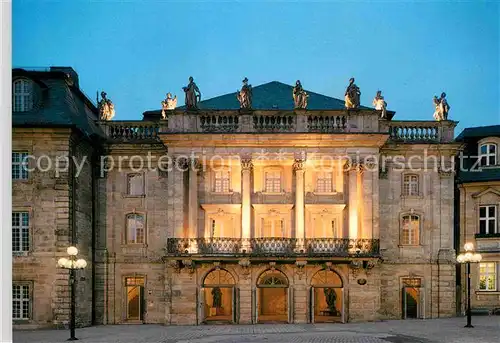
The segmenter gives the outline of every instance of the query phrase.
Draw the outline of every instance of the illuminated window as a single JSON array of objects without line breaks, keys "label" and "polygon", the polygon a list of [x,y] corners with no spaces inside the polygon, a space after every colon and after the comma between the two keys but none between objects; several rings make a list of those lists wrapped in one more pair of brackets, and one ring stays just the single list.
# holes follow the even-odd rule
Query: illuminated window
[{"label": "illuminated window", "polygon": [[30,246],[29,213],[27,212],[12,212],[12,252],[25,252],[29,251]]},{"label": "illuminated window", "polygon": [[214,172],[214,192],[219,193],[226,193],[230,192],[230,172],[228,171],[218,171]]},{"label": "illuminated window", "polygon": [[129,195],[136,196],[140,196],[144,195],[144,179],[143,174],[134,173],[136,174],[131,174],[127,175],[127,194]]},{"label": "illuminated window", "polygon": [[480,146],[480,162],[481,166],[491,166],[496,165],[496,158],[497,148],[496,144],[491,143],[487,143]]},{"label": "illuminated window", "polygon": [[418,245],[419,243],[420,217],[416,215],[405,215],[402,219],[401,242],[402,245]]},{"label": "illuminated window", "polygon": [[337,230],[337,225],[336,220],[330,217],[317,216],[313,219],[314,223],[313,225],[315,229],[314,236],[320,238],[338,238],[339,234]]},{"label": "illuminated window", "polygon": [[282,191],[281,186],[281,171],[266,171],[265,174],[265,192],[270,193],[279,193]]},{"label": "illuminated window", "polygon": [[27,320],[31,319],[31,294],[30,285],[25,283],[14,283],[12,286],[12,319],[17,320]]},{"label": "illuminated window", "polygon": [[485,263],[479,263],[479,289],[486,291],[497,291],[497,282],[496,263],[492,262]]},{"label": "illuminated window", "polygon": [[145,244],[145,235],[144,216],[137,214],[128,214],[127,217],[127,240],[126,240],[128,244]]},{"label": "illuminated window", "polygon": [[12,178],[15,180],[24,180],[28,179],[28,160],[27,162],[28,153],[26,152],[12,152]]},{"label": "illuminated window", "polygon": [[404,176],[403,189],[403,195],[406,196],[417,196],[419,191],[419,179],[418,175],[410,175],[410,174]]},{"label": "illuminated window", "polygon": [[281,218],[262,218],[262,236],[267,237],[285,237],[285,235],[284,228],[285,230],[284,222]]},{"label": "illuminated window", "polygon": [[319,172],[318,174],[317,172],[316,187],[316,192],[319,193],[329,193],[334,192],[333,181],[333,173],[329,172]]},{"label": "illuminated window", "polygon": [[496,233],[497,227],[497,207],[494,205],[490,205],[486,206],[479,206],[479,234],[492,234]]},{"label": "illuminated window", "polygon": [[32,82],[28,80],[24,79],[20,79],[13,82],[13,112],[23,112],[31,110],[33,106],[33,89]]}]

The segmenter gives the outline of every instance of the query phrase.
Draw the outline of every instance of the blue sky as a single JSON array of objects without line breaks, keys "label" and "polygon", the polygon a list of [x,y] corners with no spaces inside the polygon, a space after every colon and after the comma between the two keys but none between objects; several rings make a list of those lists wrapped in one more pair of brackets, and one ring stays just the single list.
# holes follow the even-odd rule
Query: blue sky
[{"label": "blue sky", "polygon": [[500,7],[498,2],[446,2],[442,1],[392,2],[287,2],[157,1],[31,1],[15,0],[13,4],[13,66],[20,67],[72,66],[79,74],[81,88],[94,100],[97,90],[104,90],[115,104],[117,120],[140,120],[144,111],[158,108],[167,91],[177,95],[181,105],[185,101],[182,89],[192,74],[205,99],[235,91],[241,87],[241,81],[246,75],[253,86],[274,80],[292,84],[299,78],[306,89],[341,99],[350,77],[354,77],[361,90],[361,104],[369,107],[377,90],[381,89],[390,110],[396,111],[395,120],[433,120],[433,96],[445,91],[451,107],[450,119],[460,121],[456,134],[465,127],[500,124],[500,26]]}]

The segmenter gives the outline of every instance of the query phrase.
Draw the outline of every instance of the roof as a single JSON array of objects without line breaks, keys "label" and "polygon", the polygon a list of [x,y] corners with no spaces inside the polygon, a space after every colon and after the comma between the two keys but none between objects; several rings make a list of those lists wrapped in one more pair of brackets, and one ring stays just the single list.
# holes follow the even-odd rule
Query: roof
[{"label": "roof", "polygon": [[12,126],[17,127],[73,127],[78,129],[85,135],[89,137],[97,135],[104,136],[103,132],[95,122],[98,118],[98,110],[88,97],[79,89],[77,76],[73,69],[68,67],[64,68],[57,67],[44,70],[13,69],[13,78],[20,77],[24,77],[29,78],[41,86],[41,101],[38,102],[38,106],[27,112],[12,112]]},{"label": "roof", "polygon": [[496,136],[500,136],[500,125],[492,125],[488,126],[482,126],[476,127],[466,128],[456,137],[456,141],[463,141],[469,138],[474,139],[480,139],[485,137]]},{"label": "roof", "polygon": [[[294,104],[292,95],[294,86],[277,81],[273,81],[253,87],[252,109],[257,110],[294,110]],[[201,101],[199,104],[199,110],[240,110],[240,105],[236,97],[237,91]],[[307,110],[345,110],[345,101],[313,92],[305,89],[309,96],[308,101]],[[151,114],[158,113],[161,111],[158,110],[154,111],[148,111],[144,114]],[[360,106],[360,109],[374,110],[374,108]],[[185,109],[184,105],[177,107],[177,109]],[[395,112],[389,111],[392,115]]]}]

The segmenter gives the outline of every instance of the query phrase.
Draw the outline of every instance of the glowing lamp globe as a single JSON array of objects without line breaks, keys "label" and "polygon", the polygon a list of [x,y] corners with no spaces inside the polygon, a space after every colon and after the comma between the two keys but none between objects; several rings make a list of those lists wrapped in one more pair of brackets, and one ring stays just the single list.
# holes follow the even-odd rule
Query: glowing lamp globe
[{"label": "glowing lamp globe", "polygon": [[71,246],[67,248],[67,254],[71,256],[74,256],[78,254],[78,249],[76,247],[72,246]]},{"label": "glowing lamp globe", "polygon": [[59,267],[64,267],[66,264],[67,259],[63,257],[59,259],[58,262]]}]

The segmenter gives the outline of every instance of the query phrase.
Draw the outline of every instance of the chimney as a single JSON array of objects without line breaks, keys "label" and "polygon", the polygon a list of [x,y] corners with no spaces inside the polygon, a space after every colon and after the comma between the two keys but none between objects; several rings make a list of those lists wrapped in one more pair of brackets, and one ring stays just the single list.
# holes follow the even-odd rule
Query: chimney
[{"label": "chimney", "polygon": [[79,88],[79,80],[77,72],[71,67],[50,67],[50,71],[53,72],[61,72],[65,73],[67,77],[67,81],[69,84]]}]

